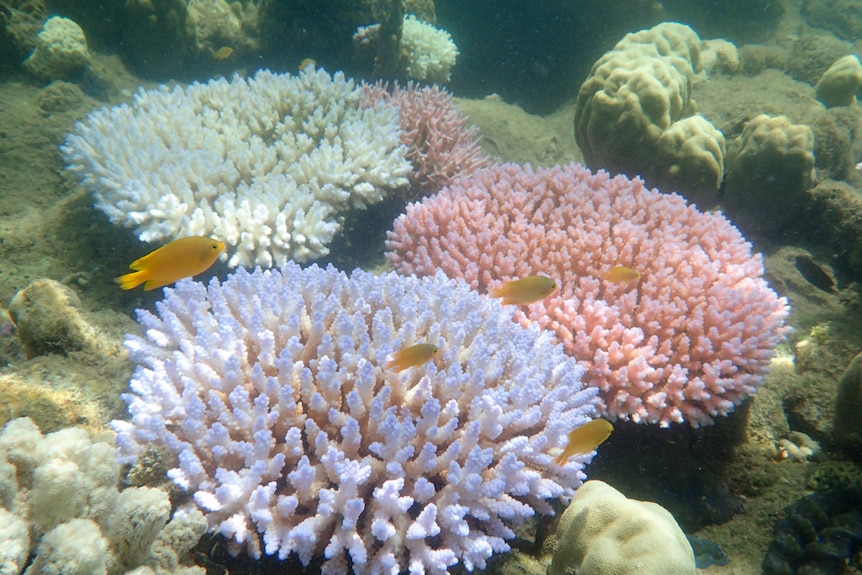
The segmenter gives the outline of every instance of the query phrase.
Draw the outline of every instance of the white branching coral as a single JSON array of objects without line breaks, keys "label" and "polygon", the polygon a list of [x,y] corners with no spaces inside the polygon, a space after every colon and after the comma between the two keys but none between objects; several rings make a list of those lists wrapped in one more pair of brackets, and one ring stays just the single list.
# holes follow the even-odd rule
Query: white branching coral
[{"label": "white branching coral", "polygon": [[409,77],[416,80],[443,83],[447,83],[450,78],[450,70],[455,64],[459,52],[450,35],[447,31],[437,28],[420,20],[411,14],[406,14],[403,21],[401,45],[407,57],[406,70]]},{"label": "white branching coral", "polygon": [[62,147],[69,168],[95,196],[96,206],[114,223],[134,228],[144,242],[164,241],[190,235],[212,235],[224,240],[230,247],[230,266],[261,266],[309,260],[328,254],[328,244],[340,228],[344,212],[380,202],[389,191],[406,185],[411,168],[400,140],[398,110],[360,106],[362,91],[338,72],[333,76],[309,66],[295,76],[259,71],[251,80],[238,77],[137,92],[132,105],[97,110],[77,125]]},{"label": "white branching coral", "polygon": [[[513,525],[536,513],[553,513],[549,499],[571,496],[584,477],[582,468],[592,455],[574,457],[563,467],[554,464],[569,431],[595,415],[596,390],[581,388],[581,369],[547,333],[512,322],[513,310],[441,275],[423,279],[355,271],[350,277],[332,268],[301,268],[292,262],[279,270],[238,271],[223,283],[180,281],[157,306],[157,314],[138,312],[145,336],[130,336],[127,343],[137,367],[126,396],[132,420],[114,422],[121,461],[132,461],[153,443],[167,446],[178,458],[169,475],[179,487],[192,491],[212,530],[227,537],[234,553],[246,548],[251,555],[276,554],[283,559],[294,553],[305,564],[320,556],[325,574],[444,574],[459,561],[468,569],[483,568],[492,553],[507,551]],[[394,352],[423,340],[440,348],[432,362],[398,373],[385,367]]]}]

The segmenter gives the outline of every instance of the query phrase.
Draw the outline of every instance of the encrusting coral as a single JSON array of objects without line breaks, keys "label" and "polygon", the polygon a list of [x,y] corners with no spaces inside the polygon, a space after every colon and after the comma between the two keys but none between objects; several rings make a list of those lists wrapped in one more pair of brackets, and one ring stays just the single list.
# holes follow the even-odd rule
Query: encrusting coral
[{"label": "encrusting coral", "polygon": [[[556,280],[559,289],[544,300],[518,310],[517,318],[554,331],[570,355],[580,360],[586,371],[584,382],[599,389],[607,416],[664,425],[685,421],[695,426],[711,424],[716,416],[725,415],[759,387],[776,345],[785,339],[788,305],[764,281],[762,260],[727,219],[717,213],[701,213],[679,196],[646,189],[640,179],[611,178],[604,171],[593,174],[580,165],[539,169],[508,164],[474,171],[434,196],[408,206],[389,234],[387,257],[402,274],[431,275],[439,270],[454,278],[462,278],[483,294],[511,279],[541,274]],[[610,269],[621,266],[638,271],[639,280],[618,282],[605,278]]]},{"label": "encrusting coral", "polygon": [[328,254],[328,244],[340,229],[344,213],[379,202],[394,189],[407,185],[410,166],[400,141],[398,111],[384,106],[361,106],[362,90],[340,73],[332,75],[308,65],[295,76],[274,74],[263,69],[248,80],[240,77],[138,92],[132,104],[98,110],[79,123],[61,148],[70,169],[94,195],[97,207],[114,223],[135,228],[142,241],[161,242],[191,235],[214,236],[228,244],[230,266],[269,266],[289,260],[306,261]]},{"label": "encrusting coral", "polygon": [[[130,336],[127,343],[137,367],[126,396],[132,420],[114,422],[121,461],[135,460],[149,444],[164,445],[178,458],[168,477],[191,493],[213,531],[227,537],[231,551],[297,557],[304,565],[321,556],[323,574],[444,574],[459,561],[469,570],[484,567],[490,555],[508,550],[513,525],[537,513],[554,513],[548,500],[571,496],[584,478],[583,467],[592,454],[573,456],[561,467],[553,462],[566,443],[565,434],[595,415],[596,390],[581,388],[582,368],[536,326],[524,328],[512,321],[513,311],[441,275],[417,280],[390,273],[377,276],[357,270],[350,277],[334,269],[306,268],[290,263],[279,270],[237,271],[223,283],[180,281],[157,306],[157,314],[138,312],[145,336]],[[386,367],[395,353],[421,341],[439,348],[431,361],[399,373]]]},{"label": "encrusting coral", "polygon": [[[29,418],[18,418],[7,424],[0,435],[0,572],[5,575],[116,575],[133,571],[136,575],[201,575],[204,570],[184,564],[184,555],[195,545],[206,530],[206,522],[198,510],[177,511],[172,519],[170,502],[166,491],[143,487],[118,490],[120,471],[113,445],[92,438],[82,428],[67,428],[44,436]],[[32,563],[24,570],[26,562],[32,554]]]}]

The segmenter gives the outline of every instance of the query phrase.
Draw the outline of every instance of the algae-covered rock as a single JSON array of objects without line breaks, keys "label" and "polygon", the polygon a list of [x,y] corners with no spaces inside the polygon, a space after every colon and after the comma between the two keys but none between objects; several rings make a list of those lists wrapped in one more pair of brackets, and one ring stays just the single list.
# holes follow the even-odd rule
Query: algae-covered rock
[{"label": "algae-covered rock", "polygon": [[28,357],[53,353],[66,354],[93,346],[97,337],[96,330],[84,319],[79,298],[70,288],[54,280],[42,279],[34,282],[16,294],[10,303],[9,312],[17,328],[19,337]]},{"label": "algae-covered rock", "polygon": [[794,123],[787,117],[761,114],[748,122],[740,135],[728,147],[725,206],[732,220],[743,228],[744,232],[756,231],[767,233],[784,228],[792,219],[799,217],[799,209],[806,200],[804,192],[815,184],[814,161],[814,134],[808,126]]}]

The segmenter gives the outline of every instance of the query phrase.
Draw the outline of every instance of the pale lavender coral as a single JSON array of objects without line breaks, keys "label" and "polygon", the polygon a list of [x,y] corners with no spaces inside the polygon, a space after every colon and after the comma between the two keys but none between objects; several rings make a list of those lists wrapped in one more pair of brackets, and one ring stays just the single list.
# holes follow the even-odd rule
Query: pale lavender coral
[{"label": "pale lavender coral", "polygon": [[[146,336],[130,336],[127,343],[137,367],[127,396],[132,421],[114,421],[120,461],[131,461],[152,443],[166,445],[178,458],[169,475],[177,485],[194,493],[194,500],[207,516],[211,530],[229,538],[231,551],[297,556],[306,565],[315,557],[324,557],[324,574],[443,573],[460,561],[467,569],[482,568],[492,553],[509,550],[511,526],[536,513],[553,513],[549,499],[571,496],[584,477],[582,468],[591,455],[574,457],[562,468],[553,463],[572,428],[587,421],[595,413],[596,390],[581,388],[582,369],[552,342],[552,334],[516,325],[508,309],[441,275],[422,279],[354,272],[350,277],[329,267],[301,269],[291,262],[279,271],[239,271],[223,283],[179,282],[157,306],[157,314],[138,312]],[[384,368],[392,353],[422,340],[441,348],[433,362],[398,373]]]}]

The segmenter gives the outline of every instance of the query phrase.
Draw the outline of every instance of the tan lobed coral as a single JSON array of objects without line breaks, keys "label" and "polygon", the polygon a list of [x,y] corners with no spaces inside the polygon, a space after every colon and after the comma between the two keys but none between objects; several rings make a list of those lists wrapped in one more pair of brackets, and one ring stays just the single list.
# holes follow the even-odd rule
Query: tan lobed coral
[{"label": "tan lobed coral", "polygon": [[723,178],[725,151],[725,140],[723,134],[701,115],[695,115],[673,123],[659,138],[656,148],[656,161],[659,167],[652,181],[661,189],[667,191],[684,190],[688,200],[696,204],[702,209],[707,209],[715,203],[715,192],[719,187]]},{"label": "tan lobed coral", "polygon": [[52,353],[66,354],[73,351],[99,347],[97,332],[84,317],[78,296],[68,287],[54,280],[48,279],[40,279],[18,292],[11,301],[9,309],[10,315],[17,328],[18,336],[28,357],[32,357]]},{"label": "tan lobed coral", "polygon": [[862,85],[862,64],[857,56],[851,54],[838,59],[830,66],[817,83],[816,88],[817,98],[828,107],[845,106],[852,106],[856,100],[855,94]]},{"label": "tan lobed coral", "polygon": [[[713,197],[723,176],[723,158],[717,158],[714,152],[724,148],[723,137],[716,139],[721,134],[704,119],[686,129],[697,127],[701,135],[697,144],[677,146],[674,154],[658,157],[658,144],[665,132],[677,122],[694,114],[695,104],[691,97],[692,80],[700,70],[700,39],[690,27],[676,23],[664,22],[650,29],[629,34],[594,64],[590,75],[580,88],[574,123],[575,137],[588,165],[631,176],[642,175],[651,184],[662,182],[668,172],[691,170],[698,174],[715,173],[715,177],[705,178],[678,173],[669,184],[692,186],[687,189],[669,190],[693,195],[702,200]],[[698,148],[706,145],[707,153]],[[702,130],[704,123],[711,129]]]}]

